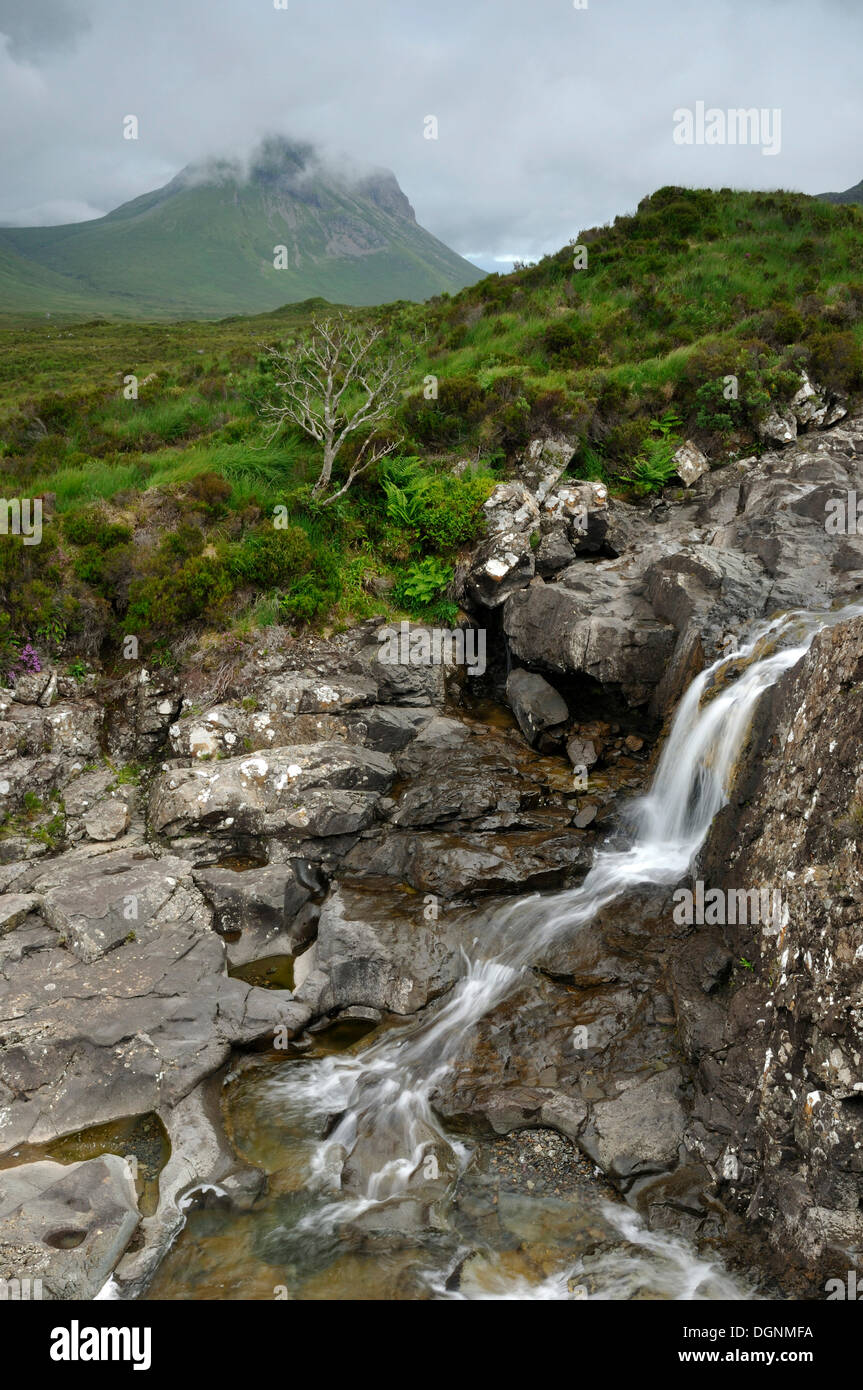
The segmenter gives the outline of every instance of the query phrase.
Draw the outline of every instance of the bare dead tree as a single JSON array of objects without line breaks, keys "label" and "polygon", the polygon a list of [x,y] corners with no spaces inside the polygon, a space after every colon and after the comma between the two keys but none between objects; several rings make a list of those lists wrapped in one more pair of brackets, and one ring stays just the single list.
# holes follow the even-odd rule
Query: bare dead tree
[{"label": "bare dead tree", "polygon": [[330,486],[334,464],[349,437],[366,433],[350,464],[347,477],[339,489],[324,499],[322,505],[329,505],[348,490],[356,477],[400,445],[402,439],[376,440],[376,429],[391,413],[402,394],[414,353],[399,347],[385,348],[383,327],[354,325],[341,316],[334,319],[313,320],[310,338],[290,350],[266,349],[278,368],[275,383],[279,398],[262,405],[261,412],[273,425],[266,439],[269,443],[286,423],[295,424],[323,447],[323,465],[312,494],[318,496]]}]

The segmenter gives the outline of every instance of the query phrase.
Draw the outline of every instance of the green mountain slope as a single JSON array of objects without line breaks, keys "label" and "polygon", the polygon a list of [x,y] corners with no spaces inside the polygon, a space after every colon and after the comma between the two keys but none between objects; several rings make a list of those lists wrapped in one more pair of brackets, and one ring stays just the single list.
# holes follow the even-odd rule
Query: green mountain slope
[{"label": "green mountain slope", "polygon": [[851,203],[863,203],[863,179],[858,184],[842,192],[829,192],[818,195],[820,199],[836,204]]},{"label": "green mountain slope", "polygon": [[[0,324],[0,467],[5,497],[52,497],[39,550],[0,544],[0,665],[29,640],[44,653],[65,637],[79,649],[117,656],[124,634],[140,633],[149,659],[163,665],[188,631],[330,621],[404,612],[447,626],[454,615],[441,587],[482,527],[486,493],[534,438],[555,435],[571,442],[571,475],[603,481],[612,493],[636,502],[667,479],[668,443],[691,438],[715,465],[760,452],[759,424],[768,411],[792,400],[804,371],[851,414],[863,401],[863,210],[786,192],[718,192],[666,186],[609,226],[581,231],[588,262],[576,270],[572,244],[510,275],[493,275],[447,299],[344,309],[352,324],[383,328],[388,345],[417,351],[400,400],[380,428],[381,439],[398,438],[402,458],[361,473],[337,506],[321,509],[310,496],[322,462],[319,445],[291,425],[271,439],[262,406],[281,397],[266,346],[298,345],[327,306],[320,298],[217,322],[90,321],[59,326],[50,320]],[[141,205],[119,210],[113,221],[134,226]],[[333,475],[340,484],[355,456],[345,452]],[[288,529],[273,527],[276,507],[287,509]],[[127,373],[139,379],[137,398],[124,392]],[[424,378],[438,378],[437,398],[426,398]]]},{"label": "green mountain slope", "polygon": [[58,273],[49,266],[25,258],[6,237],[4,229],[0,229],[0,312],[7,314],[32,314],[91,315],[95,312],[121,312],[121,303],[113,304],[109,296],[98,297],[88,293],[73,279]]},{"label": "green mountain slope", "polygon": [[[484,274],[418,225],[412,209],[392,174],[382,172],[359,178],[342,177],[322,167],[310,147],[267,141],[246,175],[229,163],[186,169],[163,188],[145,195],[96,220],[63,226],[0,229],[0,250],[11,259],[7,274],[0,264],[0,311],[98,311],[129,317],[210,318],[259,312],[316,296],[347,304],[369,305],[397,300],[421,300],[477,282]],[[285,268],[275,269],[276,247],[284,247]]]}]

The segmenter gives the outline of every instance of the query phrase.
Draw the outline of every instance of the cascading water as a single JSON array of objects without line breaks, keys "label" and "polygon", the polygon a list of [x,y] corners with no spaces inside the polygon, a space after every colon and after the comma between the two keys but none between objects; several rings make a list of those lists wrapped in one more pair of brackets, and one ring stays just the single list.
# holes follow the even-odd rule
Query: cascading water
[{"label": "cascading water", "polygon": [[[446,1134],[432,1107],[436,1089],[453,1066],[465,1034],[519,985],[528,967],[561,935],[586,927],[602,909],[640,886],[678,885],[689,870],[729,792],[759,697],[805,654],[818,631],[863,613],[863,602],[831,613],[793,612],[760,627],[745,645],[715,662],[692,682],[675,714],[649,793],[631,806],[616,841],[597,852],[592,868],[578,888],[545,897],[533,894],[495,913],[476,941],[460,982],[424,1016],[355,1053],[302,1061],[268,1082],[267,1107],[283,1129],[306,1134],[304,1190],[309,1197],[302,1214],[269,1232],[289,1264],[298,1249],[337,1250],[340,1233],[372,1214],[373,1223],[417,1192],[417,1176],[430,1152],[446,1154],[451,1170],[465,1170],[471,1150]],[[678,1239],[648,1231],[630,1208],[606,1204],[604,1220],[626,1247],[602,1254],[594,1271],[591,1297],[628,1298],[644,1278],[653,1296],[679,1298],[752,1297],[751,1293]],[[452,1291],[444,1265],[425,1268],[424,1287],[432,1297],[543,1298],[571,1297],[580,1279],[581,1262],[570,1259],[565,1270],[532,1279],[492,1265],[470,1292]],[[325,1139],[309,1142],[314,1127],[333,1116],[339,1117]]]},{"label": "cascading water", "polygon": [[[597,852],[593,866],[580,887],[553,896],[525,898],[500,912],[483,938],[484,952],[467,963],[466,973],[434,1015],[386,1037],[354,1057],[331,1057],[306,1069],[302,1079],[291,1077],[292,1104],[341,1118],[314,1155],[311,1177],[323,1185],[337,1186],[341,1164],[369,1128],[386,1135],[387,1162],[368,1176],[365,1192],[355,1200],[336,1202],[306,1219],[311,1223],[342,1220],[404,1193],[432,1141],[449,1142],[435,1116],[430,1100],[465,1032],[505,998],[517,984],[525,968],[562,932],[585,926],[605,906],[639,885],[676,885],[688,871],[728,793],[737,761],[760,696],[803,656],[819,630],[863,611],[861,604],[832,613],[793,612],[760,627],[743,647],[718,660],[692,682],[678,707],[649,793],[630,810],[631,844]],[[458,1160],[465,1152],[455,1145]]]}]

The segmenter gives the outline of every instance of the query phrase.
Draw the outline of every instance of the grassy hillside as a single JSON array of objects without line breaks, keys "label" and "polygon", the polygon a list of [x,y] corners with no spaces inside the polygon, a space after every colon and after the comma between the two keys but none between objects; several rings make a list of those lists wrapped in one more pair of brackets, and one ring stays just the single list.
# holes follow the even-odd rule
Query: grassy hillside
[{"label": "grassy hillside", "polygon": [[854,203],[859,204],[863,203],[863,179],[858,184],[842,192],[830,192],[818,195],[821,199],[835,204],[846,203]]},{"label": "grassy hillside", "polygon": [[[17,643],[114,660],[123,634],[137,633],[150,660],[176,661],[180,647],[207,633],[249,632],[270,622],[339,624],[373,611],[454,616],[444,590],[456,558],[481,532],[481,503],[509,460],[538,432],[563,433],[573,441],[575,475],[606,478],[613,490],[628,494],[633,464],[657,437],[650,421],[676,413],[675,437],[693,436],[716,462],[758,450],[755,422],[770,403],[791,398],[803,368],[825,386],[858,399],[863,387],[863,213],[796,195],[662,190],[611,227],[582,233],[589,266],[574,271],[572,246],[508,277],[492,276],[452,297],[344,312],[417,349],[412,381],[386,429],[404,436],[399,459],[368,472],[338,504],[321,511],[309,494],[320,465],[317,446],[294,430],[267,444],[258,407],[274,393],[268,346],[295,342],[324,307],[319,301],[217,323],[37,325],[0,327],[0,496],[49,495],[53,513],[39,548],[0,536],[1,660],[13,661]],[[128,372],[140,378],[139,400],[125,400],[121,387]],[[739,378],[739,399],[726,401],[721,387],[728,373]],[[421,387],[430,373],[439,380],[438,400],[426,400]],[[274,530],[273,508],[286,506],[291,526]],[[452,471],[465,458],[474,469]]]},{"label": "grassy hillside", "polygon": [[[96,312],[137,318],[218,318],[230,314],[252,314],[320,294],[336,302],[370,305],[401,299],[419,300],[475,282],[483,274],[418,225],[409,204],[391,175],[348,185],[319,171],[311,173],[289,151],[280,148],[278,157],[243,180],[228,170],[203,181],[190,172],[99,219],[64,226],[0,229],[0,253],[19,258],[6,271],[0,262],[0,310],[44,312]],[[287,247],[287,267],[274,268],[274,247]]]},{"label": "grassy hillside", "polygon": [[53,316],[68,318],[92,316],[94,312],[114,313],[122,317],[123,305],[107,296],[95,298],[73,280],[48,266],[29,260],[17,251],[0,227],[0,314],[6,317],[18,315],[31,321],[36,312],[42,317]]}]

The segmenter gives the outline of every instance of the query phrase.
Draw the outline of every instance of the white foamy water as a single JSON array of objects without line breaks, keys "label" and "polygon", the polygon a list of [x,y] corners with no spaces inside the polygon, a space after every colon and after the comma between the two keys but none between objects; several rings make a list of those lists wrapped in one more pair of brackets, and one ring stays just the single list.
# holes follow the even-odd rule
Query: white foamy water
[{"label": "white foamy water", "polygon": [[[860,603],[826,614],[791,613],[761,626],[744,646],[714,663],[691,683],[676,712],[649,793],[629,810],[630,843],[601,849],[581,886],[555,895],[527,897],[498,912],[445,1002],[430,1016],[385,1037],[355,1056],[334,1056],[292,1069],[281,1090],[286,1104],[311,1114],[340,1116],[330,1136],[318,1146],[311,1165],[310,1182],[336,1195],[343,1161],[354,1153],[362,1136],[374,1133],[385,1157],[364,1179],[365,1189],[348,1200],[334,1200],[303,1219],[301,1227],[323,1230],[403,1194],[431,1148],[444,1143],[462,1167],[468,1152],[445,1134],[429,1099],[450,1068],[466,1033],[518,986],[524,972],[558,936],[589,924],[603,908],[639,886],[676,886],[688,872],[729,792],[757,703],[765,692],[804,655],[819,630],[863,613]],[[681,1242],[648,1232],[626,1207],[614,1218],[627,1224],[621,1234],[650,1264],[658,1297],[746,1297]],[[605,1264],[606,1297],[627,1297],[645,1273],[630,1251]],[[490,1297],[568,1298],[569,1271],[525,1292],[518,1281]]]},{"label": "white foamy water", "polygon": [[737,1300],[754,1298],[754,1291],[741,1279],[730,1276],[717,1262],[701,1258],[682,1238],[649,1231],[636,1213],[624,1206],[605,1201],[601,1211],[609,1226],[619,1234],[622,1244],[575,1263],[534,1282],[525,1277],[510,1274],[491,1256],[485,1268],[462,1280],[462,1287],[452,1290],[437,1272],[428,1276],[429,1287],[438,1299],[453,1301],[625,1301],[647,1291],[652,1298],[672,1301]]}]

